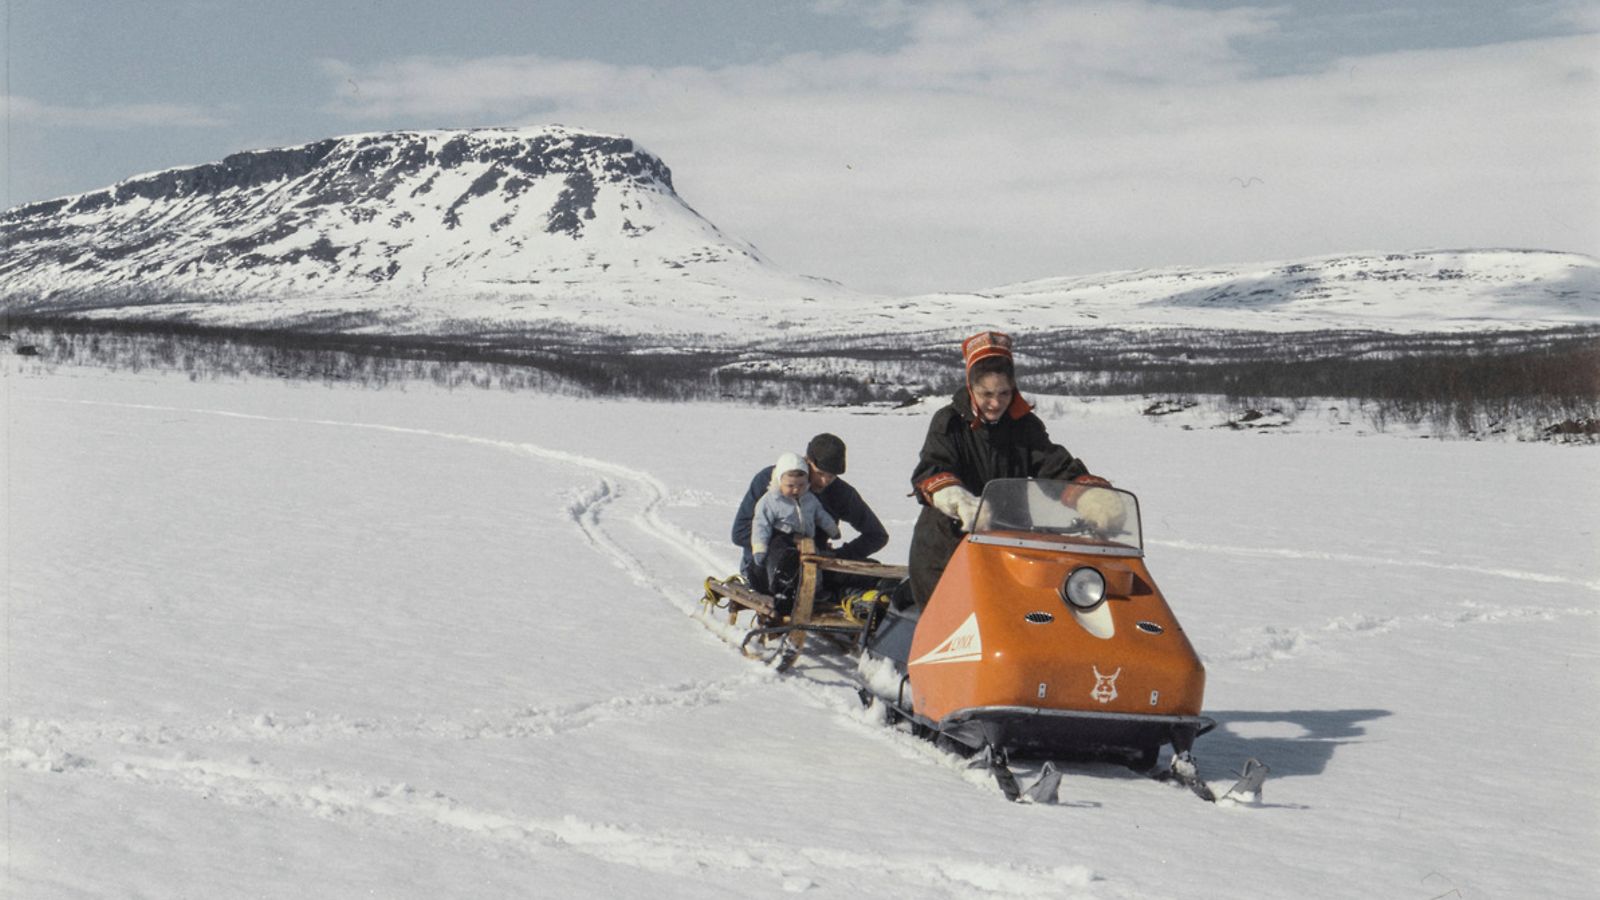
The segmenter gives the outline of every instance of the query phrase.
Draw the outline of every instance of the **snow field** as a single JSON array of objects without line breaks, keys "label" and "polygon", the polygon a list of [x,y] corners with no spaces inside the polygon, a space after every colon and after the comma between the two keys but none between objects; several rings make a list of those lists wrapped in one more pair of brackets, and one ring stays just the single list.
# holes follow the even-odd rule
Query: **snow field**
[{"label": "snow field", "polygon": [[903,561],[915,511],[907,479],[930,409],[883,413],[572,400],[522,394],[348,389],[249,381],[208,383],[63,369],[48,377],[6,375],[6,611],[3,758],[7,798],[7,891],[18,896],[818,896],[994,897],[1585,896],[1597,837],[1596,728],[1599,466],[1589,448],[1174,430],[1062,400],[1040,404],[1055,437],[1142,499],[1150,567],[1209,666],[1208,709],[1222,724],[1196,748],[1213,782],[1252,755],[1274,766],[1260,806],[1214,807],[1107,765],[1070,768],[1058,807],[1006,805],[986,779],[861,710],[843,675],[819,664],[787,678],[745,660],[695,619],[702,577],[734,570],[727,522],[753,471],[826,429],[849,442],[848,474],[892,532],[885,560]]}]

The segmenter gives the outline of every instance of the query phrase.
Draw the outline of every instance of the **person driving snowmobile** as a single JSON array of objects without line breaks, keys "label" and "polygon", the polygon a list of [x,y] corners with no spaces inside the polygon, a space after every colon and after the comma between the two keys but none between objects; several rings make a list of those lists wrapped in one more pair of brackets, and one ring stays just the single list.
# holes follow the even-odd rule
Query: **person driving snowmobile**
[{"label": "person driving snowmobile", "polygon": [[909,562],[912,601],[919,607],[925,606],[964,533],[972,530],[984,486],[992,479],[1011,477],[1056,478],[1088,485],[1110,486],[1109,480],[1090,474],[1084,462],[1051,440],[1044,425],[1017,389],[1010,335],[985,330],[969,337],[961,343],[967,382],[932,419],[911,480],[921,510],[913,532]]}]

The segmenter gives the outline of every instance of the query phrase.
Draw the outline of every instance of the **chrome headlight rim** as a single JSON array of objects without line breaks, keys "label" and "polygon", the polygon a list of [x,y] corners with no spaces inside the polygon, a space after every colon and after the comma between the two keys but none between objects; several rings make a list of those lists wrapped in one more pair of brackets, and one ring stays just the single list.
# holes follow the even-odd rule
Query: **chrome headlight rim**
[{"label": "chrome headlight rim", "polygon": [[1097,609],[1107,601],[1108,595],[1106,579],[1100,571],[1092,566],[1085,565],[1074,568],[1063,581],[1058,592],[1064,602],[1070,608],[1077,612],[1088,613]]}]

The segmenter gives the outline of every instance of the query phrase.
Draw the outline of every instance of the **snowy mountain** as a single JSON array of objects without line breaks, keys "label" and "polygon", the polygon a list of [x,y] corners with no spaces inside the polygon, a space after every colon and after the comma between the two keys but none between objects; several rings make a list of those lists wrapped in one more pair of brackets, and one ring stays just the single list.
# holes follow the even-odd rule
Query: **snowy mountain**
[{"label": "snowy mountain", "polygon": [[1534,328],[1600,323],[1600,263],[1588,256],[1540,251],[1461,250],[1330,257],[1265,264],[1147,270],[1034,281],[988,291],[893,298],[855,293],[836,283],[786,272],[702,217],[676,195],[668,166],[627,138],[556,127],[387,133],[333,138],[297,147],[239,153],[214,163],[139,176],[100,191],[21,206],[0,216],[0,302],[6,310],[273,328],[508,337],[556,326],[637,335],[716,335],[760,341],[803,325],[809,335],[1077,327],[1196,328],[1278,331],[1362,329],[1396,332]]},{"label": "snowy mountain", "polygon": [[625,138],[549,126],[545,128],[385,133],[334,138],[298,147],[238,153],[219,162],[135,177],[101,191],[18,207],[0,218],[1,272],[11,308],[78,311],[109,317],[186,319],[205,323],[469,332],[549,320],[572,321],[607,330],[695,330],[736,301],[735,317],[782,318],[775,304],[843,293],[837,285],[783,273],[750,246],[721,232],[677,197],[667,165]]},{"label": "snowy mountain", "polygon": [[1331,256],[1283,262],[1203,268],[1169,268],[1025,282],[978,294],[927,298],[920,303],[983,308],[997,321],[1048,321],[1052,326],[1161,327],[1285,331],[1362,329],[1397,333],[1600,324],[1600,261],[1585,255],[1527,250],[1434,250],[1411,253]]}]

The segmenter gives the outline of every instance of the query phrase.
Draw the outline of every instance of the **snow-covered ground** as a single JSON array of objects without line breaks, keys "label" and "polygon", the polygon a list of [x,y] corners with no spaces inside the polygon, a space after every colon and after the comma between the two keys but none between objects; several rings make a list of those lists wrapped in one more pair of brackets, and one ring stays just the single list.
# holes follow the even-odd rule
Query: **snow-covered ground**
[{"label": "snow-covered ground", "polygon": [[817,665],[784,677],[743,658],[695,616],[702,578],[734,568],[727,524],[752,472],[825,429],[849,442],[849,474],[893,533],[885,560],[903,561],[915,511],[907,481],[930,409],[878,412],[593,401],[501,392],[337,388],[270,381],[203,382],[59,367],[49,374],[11,364],[4,378],[4,707],[0,749],[5,796],[5,897],[642,897],[1506,898],[1592,896],[1600,830],[1600,456],[1594,449],[1305,431],[1269,434],[1156,426],[1117,403],[1041,402],[1053,435],[1142,500],[1150,566],[1209,668],[1207,710],[1222,724],[1196,746],[1204,774],[1220,785],[1251,755],[1274,768],[1259,806],[1215,806],[1112,766],[1072,766],[1056,806],[1006,804],[989,780],[865,712],[838,673]]}]

